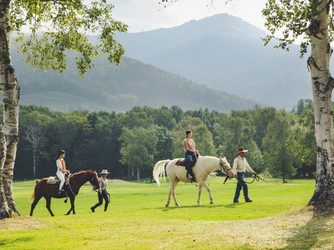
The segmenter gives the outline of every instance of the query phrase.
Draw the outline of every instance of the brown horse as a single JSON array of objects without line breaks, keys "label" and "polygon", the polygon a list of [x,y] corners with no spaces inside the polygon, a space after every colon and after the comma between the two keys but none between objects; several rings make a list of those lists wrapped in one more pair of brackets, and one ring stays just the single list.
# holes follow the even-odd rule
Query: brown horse
[{"label": "brown horse", "polygon": [[48,184],[47,181],[48,178],[46,178],[36,181],[36,185],[34,191],[34,200],[31,205],[30,216],[32,216],[34,208],[43,196],[46,200],[46,207],[50,213],[51,216],[55,216],[51,210],[51,198],[63,198],[68,197],[70,198],[71,206],[70,210],[65,214],[68,215],[73,211],[73,214],[75,214],[75,205],[74,207],[75,196],[78,194],[80,187],[88,181],[90,182],[94,189],[98,189],[99,185],[97,172],[92,170],[85,170],[87,171],[82,171],[75,173],[71,175],[69,181],[69,185],[64,185],[65,192],[59,193],[59,182],[55,184]]}]

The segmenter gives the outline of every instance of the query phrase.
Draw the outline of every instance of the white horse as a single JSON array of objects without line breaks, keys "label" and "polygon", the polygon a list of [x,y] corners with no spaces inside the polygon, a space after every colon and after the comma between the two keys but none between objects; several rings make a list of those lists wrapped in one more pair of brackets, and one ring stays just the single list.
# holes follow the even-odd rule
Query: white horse
[{"label": "white horse", "polygon": [[[200,200],[201,192],[203,187],[208,191],[210,198],[210,204],[213,204],[213,199],[210,188],[206,182],[207,178],[213,171],[218,170],[223,172],[231,178],[234,177],[234,172],[230,165],[226,159],[226,157],[220,158],[215,157],[211,156],[199,156],[195,165],[193,168],[193,173],[198,184],[198,196],[197,203],[200,207]],[[169,206],[171,194],[173,194],[174,201],[176,206],[179,206],[175,194],[175,188],[179,181],[188,182],[188,183],[192,181],[186,177],[186,170],[184,166],[180,166],[175,164],[179,159],[175,159],[171,160],[162,160],[157,162],[154,167],[153,172],[153,177],[159,187],[160,185],[159,176],[164,174],[165,168],[170,182],[170,187],[167,201],[165,207]]]}]

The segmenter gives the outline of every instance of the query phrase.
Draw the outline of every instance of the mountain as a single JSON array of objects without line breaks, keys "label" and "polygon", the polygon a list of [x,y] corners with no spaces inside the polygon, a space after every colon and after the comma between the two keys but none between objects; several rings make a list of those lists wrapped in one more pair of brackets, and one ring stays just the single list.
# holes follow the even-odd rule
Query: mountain
[{"label": "mountain", "polygon": [[306,63],[306,58],[300,59],[298,46],[292,46],[289,52],[263,45],[262,38],[266,36],[265,32],[239,18],[226,14],[221,14],[196,21],[191,21],[180,26],[137,33],[120,34],[118,39],[125,47],[127,56],[153,65],[157,67],[183,76],[200,84],[245,98],[253,99],[259,103],[281,108],[282,107],[290,109],[300,98],[311,98],[311,85]]},{"label": "mountain", "polygon": [[119,112],[128,110],[135,106],[142,106],[159,107],[163,105],[168,106],[176,105],[186,110],[195,109],[206,108],[223,112],[227,112],[233,109],[244,109],[251,108],[255,105],[254,101],[247,100],[199,85],[177,75],[164,71],[130,58],[124,57],[120,66],[116,66],[109,63],[105,58],[101,57],[96,59],[94,68],[83,78],[79,77],[74,64],[70,62],[67,70],[63,74],[51,71],[47,72],[39,70],[32,70],[28,65],[23,62],[22,56],[12,52],[13,60],[16,73],[21,85],[21,103],[26,105],[33,104],[46,106],[54,110],[63,111],[79,110],[78,109],[113,111]]}]

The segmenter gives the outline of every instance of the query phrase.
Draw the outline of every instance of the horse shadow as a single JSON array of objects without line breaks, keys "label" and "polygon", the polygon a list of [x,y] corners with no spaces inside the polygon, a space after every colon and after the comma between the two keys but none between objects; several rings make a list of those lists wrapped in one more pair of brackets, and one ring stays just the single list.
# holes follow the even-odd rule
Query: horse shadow
[{"label": "horse shadow", "polygon": [[206,204],[208,205],[199,205],[201,206],[195,205],[184,205],[169,207],[157,207],[157,209],[161,209],[160,210],[165,212],[172,211],[176,209],[182,209],[180,210],[184,209],[195,208],[201,209],[199,208],[220,208],[226,206],[221,204],[220,205],[216,204],[218,205],[210,204]]},{"label": "horse shadow", "polygon": [[[334,231],[333,227],[327,225],[327,222],[334,219],[333,211],[329,212],[325,212],[322,210],[315,209],[313,212],[312,218],[302,227],[298,229],[298,232],[286,240],[288,244],[286,247],[280,248],[278,250],[283,250],[302,249],[307,250],[320,247],[325,244],[326,245],[331,243],[328,242],[328,238],[332,239],[331,235],[333,235]],[[325,237],[325,239],[321,238]]]}]

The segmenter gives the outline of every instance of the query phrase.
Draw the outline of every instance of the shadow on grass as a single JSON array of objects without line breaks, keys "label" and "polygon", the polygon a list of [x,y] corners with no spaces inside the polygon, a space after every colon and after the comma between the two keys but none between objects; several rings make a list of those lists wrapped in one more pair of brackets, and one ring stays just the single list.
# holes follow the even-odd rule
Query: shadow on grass
[{"label": "shadow on grass", "polygon": [[161,209],[163,211],[171,211],[176,209],[180,209],[197,208],[199,209],[204,208],[215,208],[224,207],[224,205],[218,205],[210,204],[212,205],[208,204],[210,205],[200,205],[202,206],[194,205],[188,205],[184,206],[180,205],[179,207],[175,206],[165,207],[158,207],[158,209]]},{"label": "shadow on grass", "polygon": [[10,246],[14,244],[28,242],[32,240],[34,238],[32,237],[18,237],[13,239],[7,240],[0,240],[0,249],[1,247],[2,246]]},{"label": "shadow on grass", "polygon": [[299,250],[301,249],[306,250],[311,249],[314,247],[319,247],[323,246],[330,244],[334,231],[333,227],[326,225],[327,222],[334,219],[334,215],[333,212],[329,213],[324,213],[321,211],[314,210],[313,215],[310,221],[298,230],[298,232],[291,237],[287,239],[288,246],[279,249],[281,250]]}]

